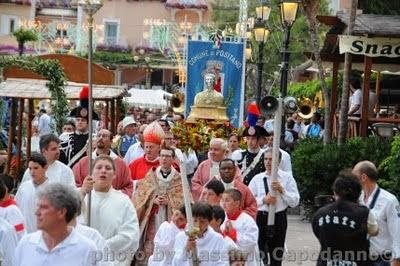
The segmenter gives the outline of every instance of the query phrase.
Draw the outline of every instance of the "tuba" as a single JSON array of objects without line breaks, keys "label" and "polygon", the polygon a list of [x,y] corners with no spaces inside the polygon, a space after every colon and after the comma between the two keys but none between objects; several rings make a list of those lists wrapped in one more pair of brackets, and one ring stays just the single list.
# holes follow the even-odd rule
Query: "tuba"
[{"label": "tuba", "polygon": [[170,105],[173,109],[174,113],[178,113],[183,114],[184,112],[184,100],[185,96],[183,92],[179,91],[172,95],[172,96],[170,100]]},{"label": "tuba", "polygon": [[303,98],[298,101],[298,108],[299,116],[303,118],[304,119],[309,119],[312,117],[316,110],[316,108],[313,102],[313,101],[308,98]]}]

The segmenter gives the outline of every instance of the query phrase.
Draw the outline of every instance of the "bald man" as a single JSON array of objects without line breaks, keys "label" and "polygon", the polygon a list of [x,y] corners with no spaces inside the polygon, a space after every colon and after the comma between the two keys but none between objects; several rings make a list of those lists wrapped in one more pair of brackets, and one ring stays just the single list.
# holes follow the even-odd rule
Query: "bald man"
[{"label": "bald man", "polygon": [[[114,179],[112,184],[114,189],[119,190],[124,193],[130,197],[132,194],[133,189],[133,185],[130,178],[130,172],[129,168],[126,163],[111,150],[112,135],[110,131],[105,129],[101,129],[96,136],[96,147],[95,151],[91,155],[94,161],[94,159],[101,154],[110,156],[113,160],[116,167],[116,178]],[[78,187],[82,187],[82,189],[86,189],[91,190],[93,182],[92,178],[87,175],[89,175],[88,168],[88,156],[86,156],[79,160],[79,161],[72,169],[75,177],[75,181]],[[88,186],[84,185],[85,179],[88,179],[85,181],[91,184]],[[87,193],[88,191],[84,191]]]},{"label": "bald man", "polygon": [[373,263],[374,266],[400,266],[400,209],[399,202],[395,196],[389,192],[379,187],[377,183],[378,173],[376,166],[371,161],[361,161],[355,165],[352,171],[358,178],[362,186],[362,192],[360,197],[360,201],[369,208],[374,215],[377,221],[379,229],[379,235],[370,238],[370,254],[376,257]]}]

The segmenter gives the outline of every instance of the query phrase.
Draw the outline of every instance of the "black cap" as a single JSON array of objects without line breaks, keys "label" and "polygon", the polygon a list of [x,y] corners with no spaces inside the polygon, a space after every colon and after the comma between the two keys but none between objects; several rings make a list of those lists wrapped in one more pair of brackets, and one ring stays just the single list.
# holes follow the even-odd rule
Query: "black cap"
[{"label": "black cap", "polygon": [[[87,120],[88,120],[88,109],[80,106],[78,106],[71,110],[70,115],[72,117],[78,118],[83,118]],[[99,117],[96,112],[93,111],[92,115],[92,119],[95,120],[100,120]]]},{"label": "black cap", "polygon": [[243,137],[248,136],[265,137],[268,135],[268,134],[264,127],[258,125],[254,125],[256,126],[246,127],[242,134]]}]

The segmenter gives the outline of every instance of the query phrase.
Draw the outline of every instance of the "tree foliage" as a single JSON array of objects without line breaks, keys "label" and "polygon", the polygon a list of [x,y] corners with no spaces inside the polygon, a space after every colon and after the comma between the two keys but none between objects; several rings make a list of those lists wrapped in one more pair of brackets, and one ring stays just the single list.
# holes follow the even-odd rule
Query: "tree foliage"
[{"label": "tree foliage", "polygon": [[383,1],[371,0],[359,0],[358,7],[358,8],[363,10],[363,13],[368,14],[390,15],[400,15],[400,1],[398,0],[387,0]]},{"label": "tree foliage", "polygon": [[[317,139],[307,139],[300,142],[292,153],[293,173],[298,183],[302,201],[304,207],[312,212],[314,207],[314,198],[319,195],[332,195],[333,193],[331,188],[334,181],[340,171],[347,168],[351,168],[357,163],[362,160],[368,160],[372,162],[377,166],[384,162],[390,151],[391,147],[391,141],[377,137],[370,137],[366,138],[356,138],[348,139],[343,145],[339,146],[333,141],[323,146],[322,141]],[[379,179],[384,188],[396,194],[396,187],[394,188],[390,178],[380,168],[379,175]],[[399,146],[397,143],[397,154]],[[397,194],[398,198],[400,194]]]},{"label": "tree foliage", "polygon": [[[281,53],[284,35],[283,28],[281,22],[279,0],[270,0],[271,13],[267,25],[270,34],[264,48],[264,54],[263,87],[267,87],[263,94],[270,90],[272,85],[278,88],[279,82],[278,82],[281,59]],[[300,6],[297,18],[291,29],[291,37],[289,49],[290,53],[290,66],[296,66],[307,60],[304,52],[310,51],[310,41],[306,19]],[[212,20],[215,26],[221,29],[229,28],[234,30],[239,17],[239,0],[234,1],[230,0],[217,0],[212,5],[213,10],[212,15]],[[249,67],[254,69],[254,65],[257,61],[258,49],[258,45],[254,40],[250,40],[253,52],[252,59],[247,63]],[[248,0],[248,17],[256,17],[255,8],[260,5],[260,0]],[[327,0],[322,0],[320,7],[319,14],[328,14]],[[253,87],[256,71],[249,71],[246,76],[249,84]],[[324,34],[319,34],[321,43]],[[246,94],[253,95],[251,92]]]},{"label": "tree foliage", "polygon": [[13,35],[16,39],[18,43],[19,49],[19,55],[21,55],[23,54],[24,44],[27,42],[36,41],[38,40],[38,36],[35,30],[31,29],[26,29],[22,27],[12,33]]},{"label": "tree foliage", "polygon": [[65,118],[68,110],[67,109],[68,104],[66,95],[64,90],[64,86],[66,82],[66,78],[63,69],[57,60],[48,59],[44,60],[39,58],[31,57],[20,57],[0,56],[0,68],[17,67],[23,70],[28,70],[38,74],[44,77],[48,82],[46,85],[51,93],[52,99],[52,109],[54,113],[54,117],[56,124],[58,132],[62,132],[62,128],[65,121]]}]

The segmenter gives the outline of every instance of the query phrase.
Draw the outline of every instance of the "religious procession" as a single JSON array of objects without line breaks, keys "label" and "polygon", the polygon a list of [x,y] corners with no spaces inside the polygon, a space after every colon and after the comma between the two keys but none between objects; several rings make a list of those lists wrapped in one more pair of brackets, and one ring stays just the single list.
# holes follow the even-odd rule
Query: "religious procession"
[{"label": "religious procession", "polygon": [[400,1],[390,0],[375,5],[373,1],[337,0],[222,0],[100,1],[5,0],[0,3],[0,266],[65,266],[76,265],[143,266],[211,266],[215,265],[248,266],[400,266],[400,89]]}]

